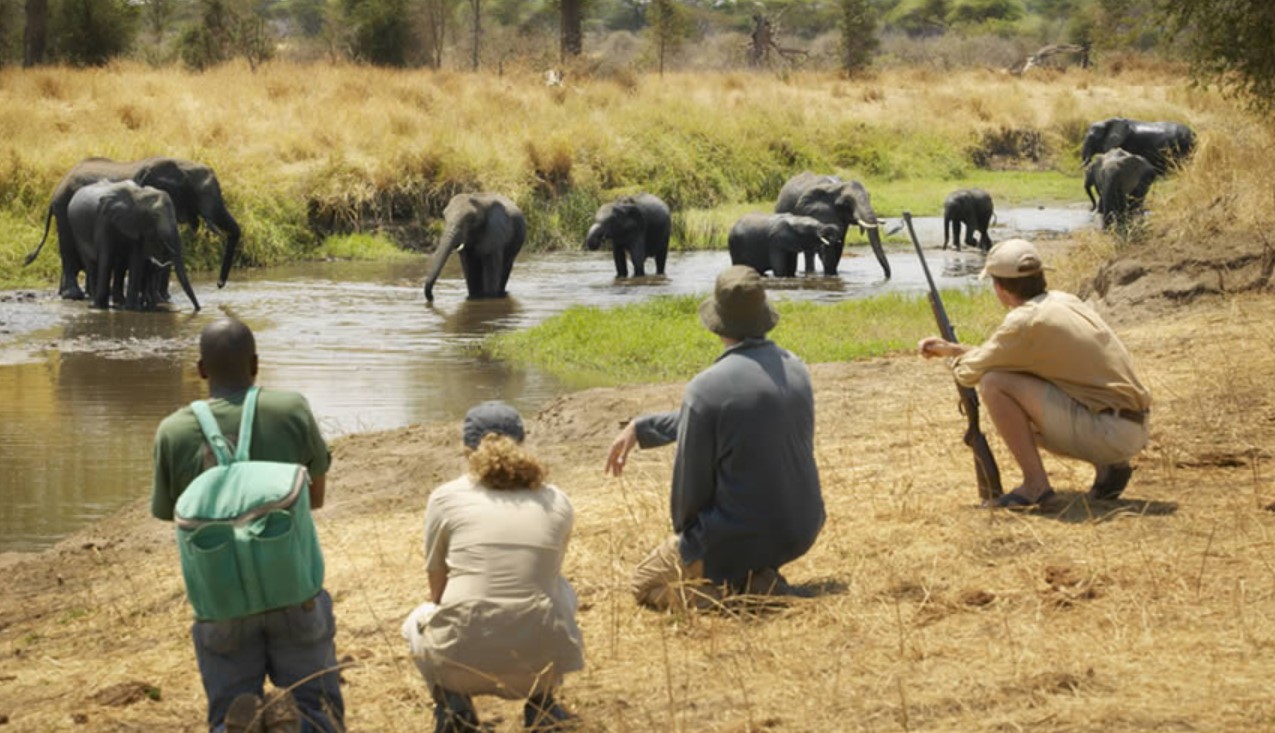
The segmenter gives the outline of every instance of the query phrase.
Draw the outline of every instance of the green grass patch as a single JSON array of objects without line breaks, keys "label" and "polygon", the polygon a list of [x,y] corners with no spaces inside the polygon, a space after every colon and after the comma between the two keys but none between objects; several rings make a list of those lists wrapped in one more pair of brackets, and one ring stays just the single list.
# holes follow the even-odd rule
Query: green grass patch
[{"label": "green grass patch", "polygon": [[[721,342],[698,322],[697,307],[703,296],[667,296],[610,309],[576,305],[530,329],[488,336],[482,347],[491,356],[548,372],[577,387],[686,380],[711,363],[721,351]],[[938,332],[926,298],[914,295],[893,294],[832,304],[791,301],[776,302],[782,318],[770,337],[809,363],[848,361],[912,350],[919,339]],[[981,341],[1003,318],[1004,310],[987,288],[945,291],[943,301],[958,332],[965,341]]]},{"label": "green grass patch", "polygon": [[329,237],[322,242],[313,254],[316,259],[327,259],[369,261],[384,261],[418,256],[400,248],[395,242],[385,236],[374,234],[350,234]]}]

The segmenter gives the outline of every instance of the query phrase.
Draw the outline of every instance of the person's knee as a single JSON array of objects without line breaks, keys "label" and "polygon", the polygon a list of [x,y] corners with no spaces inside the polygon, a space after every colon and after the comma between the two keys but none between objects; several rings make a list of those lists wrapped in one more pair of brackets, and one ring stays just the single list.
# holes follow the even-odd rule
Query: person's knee
[{"label": "person's knee", "polygon": [[985,395],[992,394],[1012,394],[1016,375],[1010,372],[998,371],[989,371],[983,375],[979,382],[980,392]]}]

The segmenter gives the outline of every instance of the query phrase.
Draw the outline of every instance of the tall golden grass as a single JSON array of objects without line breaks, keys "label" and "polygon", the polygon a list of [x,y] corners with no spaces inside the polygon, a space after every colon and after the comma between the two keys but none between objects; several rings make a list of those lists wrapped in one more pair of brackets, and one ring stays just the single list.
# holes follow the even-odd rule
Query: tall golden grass
[{"label": "tall golden grass", "polygon": [[[786,177],[802,169],[841,171],[871,184],[908,179],[958,180],[972,169],[968,152],[990,133],[1010,128],[1036,130],[1050,153],[1046,163],[1075,174],[1075,150],[1088,122],[1118,113],[1142,119],[1178,119],[1203,127],[1231,109],[1209,95],[1179,91],[1181,78],[1155,69],[1112,74],[1078,69],[1019,79],[987,71],[894,70],[853,80],[822,74],[675,74],[607,79],[569,78],[565,88],[548,88],[529,71],[502,76],[276,63],[252,71],[235,63],[200,74],[127,64],[92,70],[0,68],[0,283],[48,281],[56,274],[56,257],[45,255],[31,272],[15,266],[39,237],[49,194],[65,171],[84,157],[137,158],[165,154],[199,160],[215,167],[233,211],[245,228],[245,263],[264,265],[306,255],[328,231],[403,229],[409,246],[426,246],[445,200],[458,190],[493,189],[512,195],[528,211],[533,246],[576,244],[600,201],[621,192],[650,189],[681,210],[771,200]],[[194,262],[215,262],[216,244],[210,237],[196,244]]]}]

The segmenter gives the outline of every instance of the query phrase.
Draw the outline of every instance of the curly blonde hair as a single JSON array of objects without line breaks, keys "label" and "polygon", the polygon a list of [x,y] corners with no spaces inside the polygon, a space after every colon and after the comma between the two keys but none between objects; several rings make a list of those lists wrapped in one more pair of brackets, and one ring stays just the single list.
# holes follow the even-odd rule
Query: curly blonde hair
[{"label": "curly blonde hair", "polygon": [[467,454],[471,474],[489,488],[498,490],[535,489],[542,487],[549,470],[544,465],[510,437],[490,432],[483,437],[478,447]]}]

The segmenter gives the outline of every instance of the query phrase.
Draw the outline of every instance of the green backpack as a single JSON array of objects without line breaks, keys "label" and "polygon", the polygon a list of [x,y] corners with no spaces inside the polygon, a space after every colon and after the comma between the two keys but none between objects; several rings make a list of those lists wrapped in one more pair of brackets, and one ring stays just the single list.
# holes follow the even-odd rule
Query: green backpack
[{"label": "green backpack", "polygon": [[198,620],[221,620],[241,617],[305,602],[321,591],[325,567],[310,509],[308,469],[299,464],[251,460],[248,455],[259,388],[252,387],[244,399],[237,449],[233,455],[206,401],[194,401],[190,405],[219,463],[196,477],[180,495],[175,510],[179,550],[188,597]]}]

